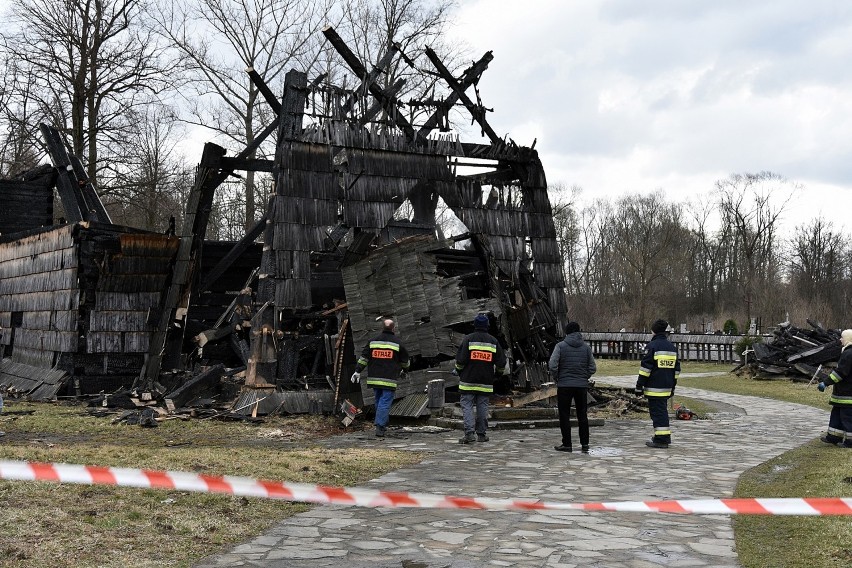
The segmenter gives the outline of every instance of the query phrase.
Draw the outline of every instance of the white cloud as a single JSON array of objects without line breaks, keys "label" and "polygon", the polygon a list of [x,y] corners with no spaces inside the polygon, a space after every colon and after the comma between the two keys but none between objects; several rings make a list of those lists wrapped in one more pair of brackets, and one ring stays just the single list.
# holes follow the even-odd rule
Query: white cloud
[{"label": "white cloud", "polygon": [[471,45],[475,57],[491,49],[495,57],[479,84],[484,103],[496,111],[488,117],[497,132],[507,133],[521,145],[536,142],[550,182],[583,186],[586,199],[661,188],[674,197],[712,191],[716,181],[733,173],[774,171],[807,188],[791,204],[791,219],[822,214],[841,226],[852,206],[852,81],[847,69],[852,51],[852,3],[816,0],[804,5],[796,0],[686,2],[679,0],[531,0],[519,6],[516,0],[462,0],[454,34]]}]

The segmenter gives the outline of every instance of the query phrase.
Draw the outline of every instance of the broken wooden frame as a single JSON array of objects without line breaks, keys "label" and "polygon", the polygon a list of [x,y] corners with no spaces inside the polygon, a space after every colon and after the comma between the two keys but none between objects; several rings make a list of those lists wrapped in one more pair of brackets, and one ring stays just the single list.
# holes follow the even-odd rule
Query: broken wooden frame
[{"label": "broken wooden frame", "polygon": [[[263,249],[254,305],[267,305],[275,316],[265,324],[271,333],[251,332],[252,350],[245,383],[295,392],[332,390],[331,403],[361,393],[361,403],[369,403],[372,392],[353,393],[348,380],[355,354],[376,329],[381,316],[394,317],[415,362],[397,396],[424,391],[429,381],[446,377],[448,387],[458,383],[448,374],[458,344],[478,312],[492,313],[495,331],[524,371],[513,376],[514,387],[536,387],[547,379],[545,365],[565,312],[562,272],[544,173],[535,151],[498,137],[486,120],[485,108],[464,93],[475,86],[493,58],[490,51],[455,78],[431,49],[426,54],[450,92],[443,100],[410,102],[420,107],[434,106],[434,112],[419,126],[406,119],[398,96],[401,80],[384,89],[379,82],[399,48],[392,46],[372,69],[359,60],[332,28],[322,33],[362,83],[351,91],[317,80],[309,82],[306,73],[289,71],[280,102],[253,68],[250,77],[278,117],[275,158],[271,161],[232,159],[205,150],[211,179],[223,180],[237,168],[273,172],[276,188],[264,217],[252,233],[263,230]],[[456,136],[436,133],[448,110],[460,102],[489,140],[491,144],[463,143]],[[436,238],[435,212],[440,197],[466,226],[467,249]],[[487,171],[465,176],[455,172],[458,164],[475,163]],[[406,200],[413,209],[412,221],[394,219],[394,214]],[[227,269],[227,260],[227,256],[211,277]],[[345,301],[347,310],[329,310]],[[202,293],[209,277],[193,293]]]},{"label": "broken wooden frame", "polygon": [[[216,365],[215,345],[227,341],[245,369],[248,389],[278,389],[261,400],[248,391],[239,401],[256,413],[275,409],[331,411],[343,398],[369,404],[371,393],[348,383],[356,354],[385,317],[396,318],[400,335],[414,357],[412,369],[397,394],[423,394],[429,382],[442,378],[450,388],[458,382],[449,373],[457,346],[477,313],[491,313],[494,332],[511,352],[513,373],[508,386],[534,388],[548,379],[545,365],[566,310],[561,263],[544,172],[535,150],[498,137],[487,121],[485,106],[465,93],[478,82],[493,57],[489,51],[456,78],[431,49],[426,53],[449,92],[444,98],[402,103],[397,97],[404,81],[380,81],[394,58],[405,56],[393,45],[372,68],[359,60],[332,28],[323,34],[362,83],[355,89],[344,89],[296,70],[288,72],[280,102],[252,68],[248,73],[278,118],[234,158],[214,144],[206,144],[179,235],[170,276],[147,317],[149,338],[144,364],[135,385],[140,390],[156,390],[160,375],[188,364]],[[237,170],[269,171],[275,176],[275,191],[261,220],[212,266],[204,264],[205,235],[215,192],[220,184]],[[248,257],[257,259],[257,285],[230,291],[232,300],[242,294],[240,317],[226,310],[214,320],[199,316],[206,293]],[[65,165],[60,191],[73,219],[101,214],[72,160],[53,147],[54,162]],[[488,144],[464,142],[455,134],[442,132],[450,108],[462,105],[489,140]],[[441,199],[467,228],[467,233],[450,241],[436,238],[435,212]],[[277,132],[274,160],[248,159],[271,133]],[[421,124],[415,124],[402,112],[405,106],[435,109]],[[186,341],[193,336],[204,342],[200,359],[186,353]],[[406,201],[412,206],[412,219],[393,218]],[[461,176],[458,167],[476,163],[479,172]],[[405,412],[420,412],[427,402],[413,401]],[[239,279],[250,277],[247,265]],[[263,233],[263,246],[254,242]]]}]

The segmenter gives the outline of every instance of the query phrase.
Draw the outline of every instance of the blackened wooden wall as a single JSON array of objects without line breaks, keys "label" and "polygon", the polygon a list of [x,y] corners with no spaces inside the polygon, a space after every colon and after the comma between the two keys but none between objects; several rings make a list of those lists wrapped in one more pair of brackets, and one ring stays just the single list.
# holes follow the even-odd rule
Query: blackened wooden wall
[{"label": "blackened wooden wall", "polygon": [[113,390],[130,382],[140,370],[171,270],[178,242],[176,238],[112,225],[80,223],[40,231],[17,238],[0,241],[0,324],[4,329],[0,342],[5,356],[14,362],[42,369],[56,367],[74,375],[74,388],[80,393]]}]

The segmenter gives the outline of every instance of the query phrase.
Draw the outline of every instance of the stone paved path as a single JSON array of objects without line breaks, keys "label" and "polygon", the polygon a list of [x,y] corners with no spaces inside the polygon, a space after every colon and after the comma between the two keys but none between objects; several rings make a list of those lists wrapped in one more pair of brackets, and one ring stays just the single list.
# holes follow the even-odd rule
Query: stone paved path
[{"label": "stone paved path", "polygon": [[[559,441],[558,429],[493,432],[488,444],[458,445],[458,432],[390,436],[381,442],[362,433],[333,438],[325,443],[334,447],[361,445],[430,452],[423,462],[382,476],[364,486],[386,489],[501,498],[535,498],[564,501],[607,501],[712,498],[730,497],[741,472],[818,436],[826,428],[828,412],[816,408],[770,400],[680,387],[678,394],[723,403],[733,410],[708,421],[673,421],[673,444],[667,451],[644,447],[652,432],[650,421],[608,421],[605,426],[592,429],[592,452],[588,455],[559,453],[552,449]],[[462,568],[486,566],[551,567],[738,567],[730,516],[696,516],[631,513],[553,512],[507,512],[362,508],[319,505],[308,512],[287,519],[260,537],[197,564],[197,568],[220,568],[225,566],[391,568]],[[599,383],[633,386],[635,377],[597,378]]]}]

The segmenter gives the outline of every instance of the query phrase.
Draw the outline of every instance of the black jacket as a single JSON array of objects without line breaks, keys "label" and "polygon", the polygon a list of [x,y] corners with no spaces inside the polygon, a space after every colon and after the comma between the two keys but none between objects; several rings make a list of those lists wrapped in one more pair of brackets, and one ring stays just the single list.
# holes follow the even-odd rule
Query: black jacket
[{"label": "black jacket", "polygon": [[642,359],[636,388],[644,388],[645,395],[649,397],[668,397],[673,396],[677,380],[680,373],[680,364],[675,346],[669,341],[665,333],[659,333],[654,335],[646,348],[646,352]]},{"label": "black jacket", "polygon": [[840,407],[852,408],[852,348],[846,347],[842,352],[837,367],[831,373],[828,379],[824,381],[827,386],[833,386],[832,392],[829,403]]},{"label": "black jacket", "polygon": [[360,372],[366,367],[368,372],[367,387],[396,390],[401,371],[408,368],[410,363],[408,354],[406,349],[393,332],[385,330],[369,342],[364,348],[361,355],[356,364],[356,371]]},{"label": "black jacket", "polygon": [[464,337],[457,353],[455,367],[460,377],[459,392],[492,394],[495,375],[500,375],[508,372],[508,362],[504,351],[497,339],[484,331],[477,331]]},{"label": "black jacket", "polygon": [[583,340],[580,332],[574,332],[566,335],[564,339],[555,345],[548,366],[552,376],[556,379],[557,387],[579,387],[584,388],[589,386],[589,379],[596,371],[596,363],[591,349]]}]

